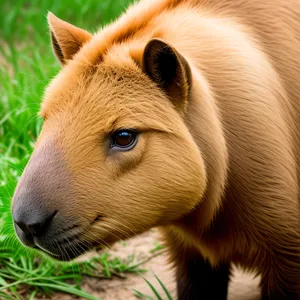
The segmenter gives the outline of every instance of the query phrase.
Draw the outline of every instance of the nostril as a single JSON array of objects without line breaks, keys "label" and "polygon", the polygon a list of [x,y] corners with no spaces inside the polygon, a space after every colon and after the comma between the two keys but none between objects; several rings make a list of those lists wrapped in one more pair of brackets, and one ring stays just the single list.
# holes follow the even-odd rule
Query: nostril
[{"label": "nostril", "polygon": [[15,220],[16,225],[21,229],[24,233],[34,235],[36,236],[42,234],[47,228],[54,217],[57,213],[57,211],[55,211],[51,214],[46,214],[48,215],[43,214],[38,217],[40,218],[36,218],[34,219],[38,219],[33,222],[26,222],[22,220]]},{"label": "nostril", "polygon": [[14,222],[24,233],[28,234],[30,233],[26,225],[26,224],[21,221],[14,221]]}]

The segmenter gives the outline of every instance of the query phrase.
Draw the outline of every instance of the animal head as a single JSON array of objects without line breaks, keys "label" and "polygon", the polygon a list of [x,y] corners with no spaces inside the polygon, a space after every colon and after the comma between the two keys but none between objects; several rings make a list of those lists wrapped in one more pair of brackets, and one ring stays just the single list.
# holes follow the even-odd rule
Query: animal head
[{"label": "animal head", "polygon": [[175,222],[193,210],[200,201],[205,189],[206,179],[203,160],[201,154],[184,122],[184,116],[188,102],[192,77],[188,63],[173,47],[160,39],[153,38],[133,49],[122,44],[113,45],[105,53],[97,52],[100,38],[61,20],[49,13],[49,20],[53,49],[63,68],[46,90],[40,114],[45,120],[31,157],[18,184],[13,198],[12,209],[16,233],[25,245],[43,250],[53,257],[62,260],[73,259],[94,246],[105,246],[145,231],[155,226],[162,226]]}]

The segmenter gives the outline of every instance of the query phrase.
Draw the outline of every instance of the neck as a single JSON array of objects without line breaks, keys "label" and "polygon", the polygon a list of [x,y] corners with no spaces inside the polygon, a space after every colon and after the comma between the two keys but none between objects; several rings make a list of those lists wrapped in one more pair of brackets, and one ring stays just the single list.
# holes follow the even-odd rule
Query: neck
[{"label": "neck", "polygon": [[227,175],[228,155],[222,126],[215,101],[208,83],[196,68],[192,68],[193,77],[188,108],[185,119],[185,122],[201,152],[205,165],[207,176],[207,189],[203,198],[199,200],[199,204],[193,212],[181,220],[180,224],[188,227],[189,223],[198,225],[197,232],[202,231],[210,225],[219,209],[222,204],[222,197],[224,192]]}]

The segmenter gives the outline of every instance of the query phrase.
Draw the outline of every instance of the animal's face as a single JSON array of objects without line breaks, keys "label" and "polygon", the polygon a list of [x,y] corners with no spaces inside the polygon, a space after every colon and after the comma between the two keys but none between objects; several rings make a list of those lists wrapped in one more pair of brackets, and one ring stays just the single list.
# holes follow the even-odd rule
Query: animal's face
[{"label": "animal's face", "polygon": [[[176,107],[157,84],[150,67],[139,66],[130,58],[123,63],[112,55],[104,58],[102,62],[93,66],[80,64],[80,57],[65,66],[61,72],[48,87],[41,111],[45,121],[31,158],[20,180],[14,196],[12,208],[16,232],[20,238],[26,245],[39,248],[58,259],[66,260],[74,258],[93,246],[108,245],[120,239],[124,239],[159,225],[170,224],[192,210],[200,201],[205,188],[205,174],[201,155],[184,123],[180,106]],[[147,51],[156,51],[158,43],[163,43],[156,41]],[[172,87],[169,94],[181,92]]]}]

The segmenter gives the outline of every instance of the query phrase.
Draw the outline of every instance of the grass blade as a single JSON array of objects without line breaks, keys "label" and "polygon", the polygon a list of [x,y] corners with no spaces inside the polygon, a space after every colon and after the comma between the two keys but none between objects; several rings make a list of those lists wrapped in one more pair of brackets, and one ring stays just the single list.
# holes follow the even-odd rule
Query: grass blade
[{"label": "grass blade", "polygon": [[156,290],[154,286],[145,278],[143,276],[143,278],[151,289],[157,298],[157,300],[163,300],[159,294]]},{"label": "grass blade", "polygon": [[161,281],[156,274],[153,273],[153,274],[159,283],[160,285],[163,289],[166,294],[168,300],[173,300],[169,292],[165,286]]},{"label": "grass blade", "polygon": [[154,298],[148,295],[142,293],[134,289],[132,290],[135,292],[135,296],[137,296],[139,298],[145,298],[149,300],[155,300]]}]

